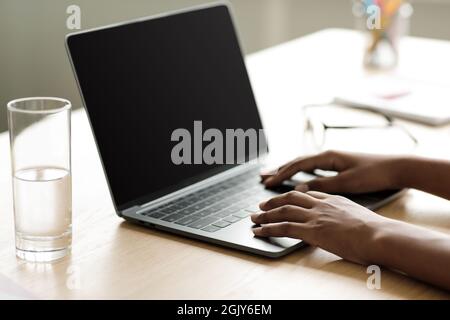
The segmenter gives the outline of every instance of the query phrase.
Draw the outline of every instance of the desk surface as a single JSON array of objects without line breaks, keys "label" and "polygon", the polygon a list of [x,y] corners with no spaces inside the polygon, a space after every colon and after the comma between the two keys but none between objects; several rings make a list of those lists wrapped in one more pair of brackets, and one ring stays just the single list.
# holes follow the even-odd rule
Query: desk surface
[{"label": "desk surface", "polygon": [[[73,117],[73,252],[71,256],[54,264],[30,264],[16,259],[14,251],[13,219],[8,134],[0,134],[0,272],[38,298],[79,299],[101,298],[160,299],[298,299],[322,298],[343,299],[351,298],[390,299],[450,298],[450,294],[388,270],[382,270],[381,290],[369,290],[366,285],[367,275],[365,267],[346,262],[336,256],[318,248],[305,248],[278,260],[272,260],[136,226],[122,220],[115,215],[93,140],[83,111],[75,111]],[[303,152],[298,141],[302,130],[299,125],[299,108],[301,104],[325,99],[341,84],[363,74],[359,64],[363,41],[358,34],[345,30],[327,30],[248,56],[247,61],[250,75],[274,153],[286,159]],[[397,72],[418,79],[430,79],[450,84],[447,58],[450,54],[450,43],[423,39],[407,38],[402,45],[402,63]],[[409,191],[407,195],[379,211],[384,215],[450,233],[450,202],[415,191]],[[448,145],[450,126],[437,129],[404,122],[420,141],[418,153],[439,157],[450,158],[450,149],[434,147]],[[421,59],[426,55],[434,56],[427,65]]]}]

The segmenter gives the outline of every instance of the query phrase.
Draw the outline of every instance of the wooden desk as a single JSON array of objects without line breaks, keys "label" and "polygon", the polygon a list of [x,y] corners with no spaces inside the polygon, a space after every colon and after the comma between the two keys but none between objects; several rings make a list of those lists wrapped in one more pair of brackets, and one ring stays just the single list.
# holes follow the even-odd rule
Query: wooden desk
[{"label": "wooden desk", "polygon": [[[14,250],[13,219],[8,137],[5,133],[0,135],[0,272],[39,298],[76,299],[104,298],[169,299],[306,299],[317,298],[348,299],[383,299],[450,298],[450,294],[388,270],[382,270],[382,290],[369,290],[366,286],[367,275],[365,267],[346,262],[334,255],[317,248],[305,248],[279,260],[272,260],[140,227],[127,223],[115,215],[96,151],[84,112],[76,111],[73,117],[73,254],[65,260],[52,264],[30,264],[16,259]],[[358,34],[344,30],[327,30],[248,56],[248,65],[255,91],[268,132],[273,151],[285,158],[300,154],[299,106],[304,103],[322,100],[341,84],[361,74],[360,59],[362,41]],[[450,54],[450,43],[411,38],[404,41],[399,71],[416,77],[449,82],[450,73],[443,70],[448,67],[447,58]],[[382,215],[450,232],[450,202],[418,192],[412,191],[402,198],[379,211]],[[449,138],[450,127],[435,129],[405,122],[420,141],[419,153],[435,156],[450,158]],[[425,55],[433,56],[432,60],[423,61]]]}]

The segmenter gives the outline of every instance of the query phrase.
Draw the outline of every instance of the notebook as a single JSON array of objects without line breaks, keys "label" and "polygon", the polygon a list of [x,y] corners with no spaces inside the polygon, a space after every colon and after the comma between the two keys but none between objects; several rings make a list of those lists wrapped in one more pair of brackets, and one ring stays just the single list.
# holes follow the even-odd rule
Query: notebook
[{"label": "notebook", "polygon": [[363,108],[377,111],[392,116],[401,118],[434,126],[442,125],[450,123],[450,83],[448,87],[439,85],[393,77],[380,75],[362,79],[351,86],[345,89],[335,97],[334,102],[340,104],[357,108]]}]

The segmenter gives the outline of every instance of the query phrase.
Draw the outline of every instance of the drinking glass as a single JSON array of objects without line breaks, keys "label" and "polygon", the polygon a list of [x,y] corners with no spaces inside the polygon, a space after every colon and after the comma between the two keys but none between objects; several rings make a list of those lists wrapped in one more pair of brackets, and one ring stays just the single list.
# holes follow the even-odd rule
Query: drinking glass
[{"label": "drinking glass", "polygon": [[71,179],[70,138],[71,133],[70,124],[71,103],[66,99],[43,97],[17,99],[7,104],[11,152],[13,187],[16,251],[16,255],[25,260],[35,262],[48,262],[63,258],[70,252],[71,244],[72,210]]}]

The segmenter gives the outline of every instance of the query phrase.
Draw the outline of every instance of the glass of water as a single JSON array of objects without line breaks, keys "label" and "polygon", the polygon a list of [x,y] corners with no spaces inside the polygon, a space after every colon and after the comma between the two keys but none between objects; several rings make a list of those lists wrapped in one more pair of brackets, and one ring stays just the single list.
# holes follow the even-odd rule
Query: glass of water
[{"label": "glass of water", "polygon": [[71,244],[72,208],[70,144],[70,122],[71,102],[58,98],[43,98],[39,97],[19,99],[12,101],[7,104],[11,148],[16,246],[16,253],[18,257],[28,261],[37,262],[48,262],[63,258],[70,252]]}]

